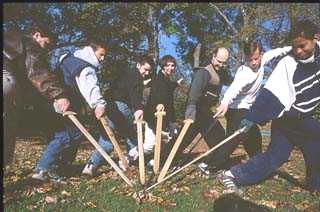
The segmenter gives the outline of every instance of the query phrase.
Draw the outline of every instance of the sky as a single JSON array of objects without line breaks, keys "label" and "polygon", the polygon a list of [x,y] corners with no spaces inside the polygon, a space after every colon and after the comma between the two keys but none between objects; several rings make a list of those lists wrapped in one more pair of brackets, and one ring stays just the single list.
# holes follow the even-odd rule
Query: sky
[{"label": "sky", "polygon": [[160,59],[163,56],[168,54],[176,58],[179,58],[176,51],[176,47],[175,43],[179,42],[177,37],[173,35],[169,37],[167,36],[162,32],[160,32],[159,41],[160,41],[159,44],[160,49],[159,53],[160,55]]}]

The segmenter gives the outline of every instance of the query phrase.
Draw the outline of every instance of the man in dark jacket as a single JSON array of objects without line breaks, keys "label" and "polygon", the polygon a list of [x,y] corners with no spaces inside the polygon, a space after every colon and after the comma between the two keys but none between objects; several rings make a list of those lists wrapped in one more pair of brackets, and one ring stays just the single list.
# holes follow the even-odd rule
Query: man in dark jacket
[{"label": "man in dark jacket", "polygon": [[[176,69],[176,62],[175,58],[170,55],[165,55],[160,59],[159,64],[161,69],[160,70],[155,77],[151,82],[151,88],[150,95],[147,101],[146,105],[144,109],[144,117],[147,123],[145,129],[144,153],[150,154],[153,150],[155,143],[156,119],[154,113],[158,110],[164,109],[166,113],[163,119],[163,131],[168,132],[170,131],[170,127],[175,120],[174,101],[174,91],[178,85],[178,83],[174,81],[170,80],[170,78],[174,73]],[[130,155],[136,160],[138,156],[138,152],[137,148],[130,150]]]},{"label": "man in dark jacket", "polygon": [[[113,123],[115,129],[123,136],[127,138],[127,151],[134,148],[137,144],[136,137],[136,132],[133,125],[133,119],[137,120],[143,116],[143,107],[144,109],[143,100],[143,82],[144,78],[152,72],[154,65],[153,59],[147,56],[142,56],[137,60],[136,69],[134,70],[128,70],[121,74],[121,76],[113,81],[111,85],[111,95],[107,97],[110,101],[107,113],[108,116]],[[94,171],[102,164],[103,160],[102,156],[96,150],[91,156],[88,162],[87,166],[91,166]],[[105,151],[109,152],[112,145],[109,141],[101,140],[99,143]],[[119,164],[122,169],[125,169],[120,160]],[[131,160],[130,156],[128,159]]]},{"label": "man in dark jacket", "polygon": [[[222,86],[230,83],[231,79],[226,70],[223,69],[225,66],[229,57],[229,51],[223,47],[214,49],[210,64],[203,68],[197,68],[194,73],[188,97],[185,115],[185,119],[191,119],[195,121],[190,127],[179,149],[182,152],[185,148],[199,132],[203,135],[205,140],[210,147],[214,146],[225,138],[225,131],[220,122],[213,117],[214,114],[211,108],[213,106],[218,102]],[[225,161],[216,153],[214,159],[210,159],[210,162],[214,163],[216,167]],[[206,136],[205,134],[212,124],[214,126]]]},{"label": "man in dark jacket", "polygon": [[56,76],[49,71],[49,65],[47,62],[47,48],[50,43],[50,39],[46,33],[38,26],[34,23],[29,29],[27,34],[24,34],[19,31],[9,31],[4,33],[3,60],[3,87],[4,109],[3,113],[4,129],[4,159],[4,165],[6,165],[12,161],[15,146],[16,116],[15,118],[16,110],[15,100],[17,92],[27,92],[26,88],[35,90],[45,98],[51,105],[55,101],[61,111],[66,111],[70,104],[65,91],[62,85]]}]

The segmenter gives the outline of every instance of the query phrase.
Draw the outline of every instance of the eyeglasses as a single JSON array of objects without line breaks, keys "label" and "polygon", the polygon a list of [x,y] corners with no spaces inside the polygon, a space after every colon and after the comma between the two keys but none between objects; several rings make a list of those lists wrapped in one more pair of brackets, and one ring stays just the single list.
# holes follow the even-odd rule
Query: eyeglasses
[{"label": "eyeglasses", "polygon": [[219,60],[215,57],[214,57],[217,62],[223,65],[226,65],[227,61],[223,61]]}]

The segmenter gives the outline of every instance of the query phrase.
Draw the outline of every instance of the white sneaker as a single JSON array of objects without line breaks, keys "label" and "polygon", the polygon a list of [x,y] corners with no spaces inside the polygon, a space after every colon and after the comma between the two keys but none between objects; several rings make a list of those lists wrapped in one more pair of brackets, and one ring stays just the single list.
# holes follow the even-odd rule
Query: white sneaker
[{"label": "white sneaker", "polygon": [[149,160],[149,162],[147,164],[147,166],[153,167],[154,165],[154,159],[153,159]]},{"label": "white sneaker", "polygon": [[[119,160],[118,163],[119,167],[124,171],[126,171],[126,168],[123,163],[122,160]],[[128,165],[130,161],[129,160],[127,156],[124,156],[124,158],[127,162]]]},{"label": "white sneaker", "polygon": [[93,164],[89,163],[88,164],[87,163],[82,171],[83,176],[84,175],[93,176],[95,172],[95,168]]},{"label": "white sneaker", "polygon": [[139,155],[137,148],[138,147],[135,147],[131,149],[128,153],[128,155],[131,161],[136,161],[138,159]]},{"label": "white sneaker", "polygon": [[47,171],[41,170],[40,171],[35,173],[30,177],[33,179],[41,181],[45,181],[49,178],[48,177]]},{"label": "white sneaker", "polygon": [[208,164],[202,162],[202,164],[201,162],[198,166],[201,171],[207,175],[211,174],[210,173],[210,171],[208,169]]}]

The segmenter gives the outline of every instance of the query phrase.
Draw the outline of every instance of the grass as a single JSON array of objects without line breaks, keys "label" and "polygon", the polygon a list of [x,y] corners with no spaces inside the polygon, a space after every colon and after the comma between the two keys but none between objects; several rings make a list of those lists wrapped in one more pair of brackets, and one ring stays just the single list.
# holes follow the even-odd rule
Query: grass
[{"label": "grass", "polygon": [[[90,179],[80,176],[80,171],[93,149],[86,141],[80,148],[75,163],[75,171],[72,176],[67,179],[66,183],[57,185],[52,183],[36,184],[30,180],[30,175],[45,146],[41,141],[41,137],[35,137],[31,139],[22,139],[18,140],[13,164],[5,169],[3,181],[5,190],[3,195],[4,211],[73,211],[77,212],[84,211],[206,211],[250,211],[320,211],[319,193],[312,193],[302,188],[300,184],[304,182],[305,172],[304,161],[300,151],[294,150],[290,157],[290,161],[282,166],[279,173],[256,185],[244,188],[246,194],[241,198],[234,195],[222,195],[223,187],[216,181],[203,175],[196,169],[188,169],[152,190],[141,202],[134,197],[134,190],[130,188],[107,166],[102,167],[100,176]],[[241,146],[233,155],[234,159],[246,154]],[[131,171],[130,178],[138,181],[137,167]],[[269,138],[264,136],[264,150],[269,142]],[[267,125],[264,130],[269,130]]]}]

